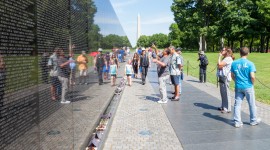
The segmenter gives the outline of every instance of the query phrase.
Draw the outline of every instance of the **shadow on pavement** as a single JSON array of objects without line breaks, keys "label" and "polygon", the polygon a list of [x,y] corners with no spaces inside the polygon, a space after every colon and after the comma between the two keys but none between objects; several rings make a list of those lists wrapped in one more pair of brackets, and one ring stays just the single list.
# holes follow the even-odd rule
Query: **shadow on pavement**
[{"label": "shadow on pavement", "polygon": [[213,119],[216,120],[223,122],[232,126],[233,126],[233,123],[231,119],[224,118],[218,115],[213,115],[210,113],[203,113],[203,116],[205,116]]},{"label": "shadow on pavement", "polygon": [[197,80],[187,80],[186,81],[190,82],[194,82],[201,83]]},{"label": "shadow on pavement", "polygon": [[156,102],[160,99],[159,98],[151,96],[146,96],[145,99],[151,101]]},{"label": "shadow on pavement", "polygon": [[194,103],[195,106],[200,107],[204,109],[209,109],[216,110],[219,108],[208,104],[202,103]]}]

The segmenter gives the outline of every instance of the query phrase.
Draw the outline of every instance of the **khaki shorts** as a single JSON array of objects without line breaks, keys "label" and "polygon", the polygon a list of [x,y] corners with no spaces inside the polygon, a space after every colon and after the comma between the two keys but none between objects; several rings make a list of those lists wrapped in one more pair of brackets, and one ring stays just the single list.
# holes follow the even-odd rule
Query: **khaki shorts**
[{"label": "khaki shorts", "polygon": [[87,74],[87,70],[80,70],[80,74],[78,75],[82,76],[86,76]]}]

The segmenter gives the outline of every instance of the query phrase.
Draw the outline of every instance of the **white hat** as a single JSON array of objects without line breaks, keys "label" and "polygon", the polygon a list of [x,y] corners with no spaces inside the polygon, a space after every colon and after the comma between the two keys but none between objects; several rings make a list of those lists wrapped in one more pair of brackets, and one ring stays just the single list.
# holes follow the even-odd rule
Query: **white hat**
[{"label": "white hat", "polygon": [[142,50],[146,50],[143,46],[142,49]]},{"label": "white hat", "polygon": [[104,50],[101,48],[99,48],[98,51],[101,52]]}]

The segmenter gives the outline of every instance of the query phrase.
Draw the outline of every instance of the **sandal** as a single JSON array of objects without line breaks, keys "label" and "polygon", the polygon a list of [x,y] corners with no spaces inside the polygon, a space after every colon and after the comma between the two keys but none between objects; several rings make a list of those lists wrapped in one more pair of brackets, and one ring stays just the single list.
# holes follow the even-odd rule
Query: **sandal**
[{"label": "sandal", "polygon": [[56,97],[51,97],[51,98],[54,102],[56,99]]}]

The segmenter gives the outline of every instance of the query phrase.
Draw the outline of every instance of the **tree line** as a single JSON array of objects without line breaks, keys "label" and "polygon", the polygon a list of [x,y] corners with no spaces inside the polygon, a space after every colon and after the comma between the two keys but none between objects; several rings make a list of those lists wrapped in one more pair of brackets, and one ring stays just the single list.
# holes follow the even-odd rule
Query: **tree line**
[{"label": "tree line", "polygon": [[161,33],[156,33],[158,34],[154,34],[150,36],[144,35],[140,36],[140,37],[137,41],[137,42],[136,46],[139,47],[149,47],[153,45],[151,44],[155,44],[158,47],[165,48],[163,47],[168,47],[170,44],[168,37],[168,35]]},{"label": "tree line", "polygon": [[237,49],[243,46],[248,46],[253,51],[262,52],[267,52],[269,48],[270,30],[270,0],[174,0],[171,9],[174,14],[175,23],[171,24],[170,29],[170,33],[168,37],[171,44],[189,49],[198,49],[200,39],[202,42],[202,50],[210,50],[214,51],[225,45]]}]

